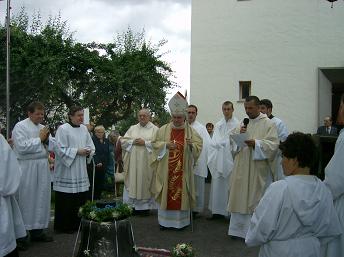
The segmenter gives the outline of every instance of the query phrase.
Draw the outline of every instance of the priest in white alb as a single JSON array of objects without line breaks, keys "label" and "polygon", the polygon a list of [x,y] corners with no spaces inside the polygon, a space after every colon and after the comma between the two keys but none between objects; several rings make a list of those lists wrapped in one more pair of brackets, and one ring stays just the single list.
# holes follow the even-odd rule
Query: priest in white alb
[{"label": "priest in white alb", "polygon": [[232,102],[227,101],[222,104],[223,119],[216,123],[210,146],[208,160],[208,166],[212,176],[209,200],[209,209],[213,215],[207,219],[214,219],[228,216],[227,205],[228,207],[229,185],[230,176],[233,166],[233,159],[232,154],[236,148],[235,144],[230,140],[230,136],[235,128],[239,125],[239,121],[233,115],[234,110]]},{"label": "priest in white alb", "polygon": [[198,134],[199,134],[203,141],[202,150],[200,155],[196,163],[194,170],[195,189],[196,197],[196,205],[193,211],[195,215],[204,211],[205,184],[205,179],[208,174],[207,161],[208,163],[208,151],[210,143],[210,137],[206,127],[196,120],[197,114],[198,114],[198,110],[197,106],[193,105],[189,105],[187,111],[188,117],[188,121],[191,127],[195,129]]},{"label": "priest in white alb", "polygon": [[[267,115],[270,120],[276,125],[278,136],[280,142],[284,142],[286,139],[289,133],[286,125],[283,121],[272,114],[272,110],[273,106],[271,101],[268,99],[261,99],[260,104],[260,112]],[[273,162],[272,165],[272,170],[273,176],[275,181],[282,179],[285,177],[283,171],[281,163],[282,159],[281,153],[279,149]]]},{"label": "priest in white alb", "polygon": [[[327,257],[344,256],[344,192],[344,128],[339,132],[339,136],[336,142],[335,146],[335,150],[334,154],[325,169],[325,178],[324,182],[330,190],[333,196],[334,202],[334,206],[341,224],[340,227],[343,233],[337,239],[330,242],[327,247],[326,255]],[[344,121],[344,95],[342,95],[341,100],[340,107],[338,115],[338,119],[343,125]]]},{"label": "priest in white alb", "polygon": [[[33,102],[27,106],[28,118],[21,121],[16,124],[12,133],[13,144],[13,149],[16,154],[18,161],[22,171],[21,182],[18,191],[18,202],[23,218],[26,230],[30,231],[30,241],[40,241],[49,242],[54,240],[45,233],[44,229],[48,228],[50,217],[51,185],[50,171],[48,161],[48,153],[47,148],[49,132],[49,128],[42,125],[44,114],[44,107],[42,103],[38,102]],[[25,245],[29,238],[19,240]]]},{"label": "priest in white alb", "polygon": [[26,232],[22,217],[15,195],[18,190],[22,173],[15,154],[10,147],[3,136],[0,133],[0,215],[1,219],[0,226],[0,256],[11,257],[17,257],[18,255],[16,241],[17,238],[22,238],[26,236]]},{"label": "priest in white alb", "polygon": [[195,190],[193,170],[202,149],[202,139],[194,129],[185,122],[186,116],[187,103],[184,97],[179,92],[169,101],[169,106],[172,118],[171,122],[159,128],[152,143],[153,148],[152,165],[154,172],[152,187],[152,191],[159,206],[158,213],[158,221],[161,229],[173,228],[178,229],[182,229],[190,224],[190,212],[195,206]]},{"label": "priest in white alb", "polygon": [[127,203],[133,206],[136,213],[143,215],[149,214],[149,210],[155,208],[155,202],[150,189],[153,175],[153,171],[150,165],[151,162],[152,146],[151,142],[155,136],[158,129],[150,120],[151,114],[148,109],[141,109],[138,114],[139,123],[130,127],[124,136],[120,139],[122,147],[124,170],[125,174],[123,194],[123,202]]},{"label": "priest in white alb", "polygon": [[234,163],[234,167],[231,175],[230,184],[230,190],[228,208],[231,216],[228,234],[234,237],[238,237],[245,238],[253,211],[259,202],[269,184],[272,182],[271,165],[272,160],[274,160],[279,144],[276,127],[265,114],[260,113],[260,101],[258,97],[254,96],[250,96],[245,99],[244,105],[246,113],[249,118],[249,124],[238,127],[233,134],[243,134],[247,137],[244,144],[239,148],[238,152],[235,156]]}]

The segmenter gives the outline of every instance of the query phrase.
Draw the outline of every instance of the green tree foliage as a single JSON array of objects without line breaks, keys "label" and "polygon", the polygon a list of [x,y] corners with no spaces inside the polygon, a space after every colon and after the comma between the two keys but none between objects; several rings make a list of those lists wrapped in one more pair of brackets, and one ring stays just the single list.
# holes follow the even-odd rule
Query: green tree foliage
[{"label": "green tree foliage", "polygon": [[172,74],[172,69],[162,60],[158,50],[167,42],[161,41],[156,45],[152,45],[144,40],[144,32],[136,34],[129,28],[126,32],[117,36],[113,43],[105,44],[99,44],[93,43],[88,45],[90,49],[96,50],[103,53],[101,62],[96,65],[94,75],[94,82],[92,85],[92,89],[85,93],[85,101],[92,106],[91,113],[95,113],[96,122],[100,124],[109,125],[115,123],[109,117],[113,118],[116,122],[121,121],[122,127],[129,127],[123,119],[131,118],[136,120],[136,113],[140,108],[145,107],[150,108],[155,116],[160,116],[165,114],[166,94],[166,90],[175,85],[168,79]]},{"label": "green tree foliage", "polygon": [[[61,21],[60,16],[49,19],[45,26],[41,25],[40,19],[39,15],[35,18],[30,28],[28,17],[23,10],[19,15],[12,20],[11,27],[11,70],[10,74],[11,98],[11,118],[12,124],[26,116],[25,108],[31,101],[38,100],[44,102],[47,108],[46,116],[50,124],[62,119],[67,107],[79,102],[81,94],[87,87],[89,80],[87,72],[94,62],[88,59],[99,57],[98,55],[88,51],[87,47],[74,42],[71,35],[66,29],[66,23]],[[5,50],[1,52],[0,71],[1,77],[5,78],[6,62]],[[0,97],[5,98],[5,80],[0,80]],[[5,26],[0,26],[0,33],[2,39],[6,37]],[[2,114],[5,109],[5,103],[1,102],[0,108]]]},{"label": "green tree foliage", "polygon": [[[49,123],[54,123],[63,120],[68,107],[77,104],[90,108],[91,119],[97,124],[102,124],[107,127],[118,123],[123,131],[136,120],[136,112],[143,107],[149,107],[157,120],[166,120],[167,115],[164,107],[166,103],[166,91],[176,85],[170,79],[173,73],[168,64],[161,60],[162,55],[158,51],[167,42],[161,41],[156,46],[145,40],[144,33],[135,33],[129,28],[125,33],[117,35],[113,43],[99,44],[94,43],[82,44],[74,41],[72,34],[68,31],[66,22],[61,20],[61,16],[51,17],[44,26],[39,14],[35,15],[30,24],[28,15],[23,11],[11,21],[11,118],[12,124],[26,116],[25,108],[32,100],[40,100],[47,106],[46,117]],[[0,98],[5,100],[6,48],[5,50],[6,34],[5,25],[0,25],[1,48],[0,53]],[[5,101],[0,101],[0,116],[4,117],[5,111]]]}]

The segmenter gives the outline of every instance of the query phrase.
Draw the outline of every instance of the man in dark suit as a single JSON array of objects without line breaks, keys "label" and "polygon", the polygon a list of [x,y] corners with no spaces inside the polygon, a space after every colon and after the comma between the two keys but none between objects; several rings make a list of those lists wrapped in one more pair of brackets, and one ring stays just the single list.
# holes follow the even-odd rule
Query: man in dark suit
[{"label": "man in dark suit", "polygon": [[324,118],[324,126],[320,126],[317,130],[317,134],[320,135],[328,135],[336,136],[337,134],[337,128],[332,126],[332,118],[329,116],[328,116]]}]

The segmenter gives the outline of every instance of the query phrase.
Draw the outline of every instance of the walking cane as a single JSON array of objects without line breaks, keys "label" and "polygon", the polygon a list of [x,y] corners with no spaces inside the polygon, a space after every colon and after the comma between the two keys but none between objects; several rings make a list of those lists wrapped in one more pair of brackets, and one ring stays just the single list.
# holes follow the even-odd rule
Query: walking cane
[{"label": "walking cane", "polygon": [[92,182],[92,189],[91,200],[93,203],[94,197],[94,192],[95,176],[95,164],[93,156],[91,158],[91,155],[87,161],[87,164],[90,164],[92,161],[92,179],[93,177]]},{"label": "walking cane", "polygon": [[[188,191],[189,200],[190,208],[190,218],[191,228],[191,232],[193,232],[193,219],[192,202],[192,198],[191,193],[192,187],[191,189],[192,169],[191,157],[192,155],[192,146],[188,145],[188,151],[189,155],[187,168],[188,166],[189,170],[189,174],[190,187]],[[191,139],[190,136],[190,126],[188,122],[188,120],[186,120],[186,133],[187,139]]]}]

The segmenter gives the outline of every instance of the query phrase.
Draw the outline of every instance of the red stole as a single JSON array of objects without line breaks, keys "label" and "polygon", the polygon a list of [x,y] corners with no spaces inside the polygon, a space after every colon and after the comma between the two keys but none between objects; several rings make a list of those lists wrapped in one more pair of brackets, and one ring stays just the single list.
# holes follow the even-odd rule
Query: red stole
[{"label": "red stole", "polygon": [[168,170],[168,180],[167,203],[167,210],[180,210],[181,208],[182,193],[183,175],[183,165],[184,145],[184,141],[185,129],[178,129],[172,128],[171,133],[170,140],[176,144],[178,148],[169,151]]}]

